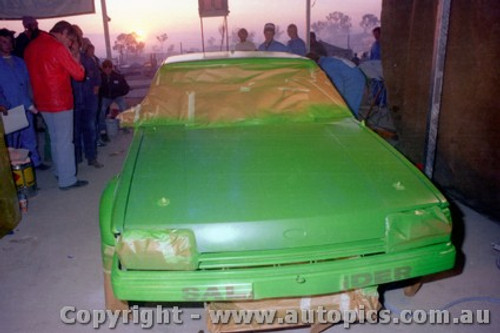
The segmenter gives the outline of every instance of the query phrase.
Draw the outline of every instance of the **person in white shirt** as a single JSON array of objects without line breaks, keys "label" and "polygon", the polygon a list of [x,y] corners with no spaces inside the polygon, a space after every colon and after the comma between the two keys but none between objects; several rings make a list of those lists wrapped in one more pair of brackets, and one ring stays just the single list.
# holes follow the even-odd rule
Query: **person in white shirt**
[{"label": "person in white shirt", "polygon": [[238,36],[240,40],[240,42],[235,45],[235,50],[238,51],[255,51],[256,47],[254,43],[250,41],[247,40],[248,36],[248,32],[245,28],[241,28],[238,32]]}]

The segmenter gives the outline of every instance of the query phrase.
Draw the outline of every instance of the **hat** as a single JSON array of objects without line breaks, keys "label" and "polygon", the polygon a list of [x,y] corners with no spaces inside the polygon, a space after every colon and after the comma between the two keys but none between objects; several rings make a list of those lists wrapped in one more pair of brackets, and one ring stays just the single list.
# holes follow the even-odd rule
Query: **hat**
[{"label": "hat", "polygon": [[1,28],[3,29],[0,29],[0,36],[3,37],[14,37],[15,32],[13,31],[11,31],[5,28]]},{"label": "hat", "polygon": [[38,23],[36,19],[34,17],[30,16],[24,16],[22,19],[22,23],[24,27],[26,27],[31,24],[35,24]]},{"label": "hat", "polygon": [[266,23],[264,27],[264,31],[268,30],[272,30],[274,33],[275,29],[275,25],[272,23]]}]

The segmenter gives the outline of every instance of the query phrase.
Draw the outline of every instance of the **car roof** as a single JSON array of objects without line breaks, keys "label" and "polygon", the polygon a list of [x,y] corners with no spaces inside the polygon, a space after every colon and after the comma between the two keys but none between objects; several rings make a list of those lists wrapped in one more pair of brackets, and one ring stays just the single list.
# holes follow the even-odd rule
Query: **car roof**
[{"label": "car roof", "polygon": [[290,53],[282,52],[254,51],[223,51],[219,52],[192,53],[180,55],[171,56],[166,59],[164,63],[167,64],[185,62],[208,60],[228,59],[241,58],[278,58],[301,59],[306,59],[306,58]]}]

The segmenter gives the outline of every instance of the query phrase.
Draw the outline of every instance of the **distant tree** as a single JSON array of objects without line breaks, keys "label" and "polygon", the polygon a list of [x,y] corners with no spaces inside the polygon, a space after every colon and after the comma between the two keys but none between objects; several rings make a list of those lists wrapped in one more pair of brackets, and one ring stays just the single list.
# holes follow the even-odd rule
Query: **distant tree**
[{"label": "distant tree", "polygon": [[365,14],[364,16],[363,14],[362,20],[360,23],[360,25],[363,29],[365,33],[367,33],[375,27],[380,25],[380,21],[377,16],[376,16],[372,14]]},{"label": "distant tree", "polygon": [[276,25],[275,32],[275,34],[274,39],[276,40],[280,40],[281,36],[286,32],[284,31],[283,31],[279,25]]},{"label": "distant tree", "polygon": [[163,47],[165,42],[167,41],[168,37],[169,36],[165,33],[162,34],[158,36],[156,36],[156,38],[160,43],[161,47],[161,51],[163,51]]},{"label": "distant tree", "polygon": [[346,15],[341,12],[334,12],[329,14],[326,18],[327,22],[326,28],[328,29],[330,33],[336,33],[334,34],[343,33],[349,33],[352,25],[351,22],[351,18],[347,15]]},{"label": "distant tree", "polygon": [[214,47],[216,42],[216,40],[213,36],[211,37],[207,40],[207,43],[209,47]]},{"label": "distant tree", "polygon": [[174,53],[175,47],[174,43],[173,45],[172,43],[167,49],[167,54],[171,54]]},{"label": "distant tree", "polygon": [[125,56],[127,56],[130,54],[137,55],[143,52],[145,47],[145,42],[139,42],[137,33],[133,32],[127,34],[123,33],[117,36],[117,38],[114,43],[113,50],[117,50],[120,55],[121,61],[123,61]]},{"label": "distant tree", "polygon": [[315,32],[318,35],[323,31],[327,28],[326,27],[327,23],[324,21],[318,21],[311,24],[311,30]]},{"label": "distant tree", "polygon": [[346,35],[350,33],[352,25],[352,21],[351,17],[341,12],[336,11],[328,14],[325,21],[317,21],[311,25],[313,32],[314,30],[317,34],[321,34],[331,36],[338,36],[339,34]]}]

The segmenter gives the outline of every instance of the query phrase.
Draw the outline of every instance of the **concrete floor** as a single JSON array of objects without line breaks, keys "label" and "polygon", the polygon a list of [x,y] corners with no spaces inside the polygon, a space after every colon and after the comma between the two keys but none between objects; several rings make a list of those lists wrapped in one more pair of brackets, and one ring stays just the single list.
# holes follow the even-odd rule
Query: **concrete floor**
[{"label": "concrete floor", "polygon": [[[105,166],[99,170],[81,163],[78,174],[79,178],[89,180],[90,184],[86,187],[69,191],[60,191],[54,178],[49,171],[37,172],[37,178],[40,189],[38,196],[29,199],[28,211],[12,234],[0,239],[0,332],[35,332],[39,333],[96,331],[89,325],[76,324],[72,325],[61,323],[60,310],[66,306],[74,306],[78,310],[104,309],[103,280],[98,222],[98,205],[101,194],[108,180],[120,171],[133,133],[120,132],[107,146],[99,149],[99,159]],[[453,316],[459,316],[461,310],[489,309],[491,323],[487,325],[407,325],[359,324],[351,326],[351,332],[470,332],[500,332],[500,271],[494,263],[500,253],[492,249],[491,242],[500,242],[500,224],[459,203],[452,202],[455,227],[455,242],[461,254],[453,271],[429,278],[415,297],[404,297],[400,284],[387,286],[379,291],[385,307],[396,314],[405,309],[441,309],[447,306]],[[155,325],[149,332],[207,332],[202,304],[177,304],[183,311],[184,324]],[[119,323],[119,332],[136,332],[142,330],[139,325]],[[309,332],[308,328],[282,330],[279,332]],[[131,92],[138,98],[146,92],[142,87]],[[326,330],[331,333],[344,329],[339,325]],[[99,331],[111,331],[105,323]],[[191,319],[192,315],[201,315],[201,319]]]}]

